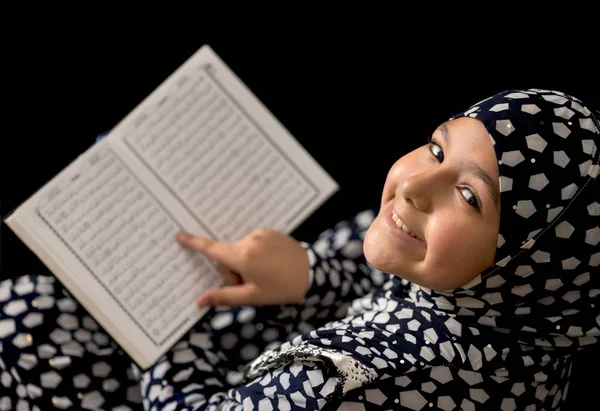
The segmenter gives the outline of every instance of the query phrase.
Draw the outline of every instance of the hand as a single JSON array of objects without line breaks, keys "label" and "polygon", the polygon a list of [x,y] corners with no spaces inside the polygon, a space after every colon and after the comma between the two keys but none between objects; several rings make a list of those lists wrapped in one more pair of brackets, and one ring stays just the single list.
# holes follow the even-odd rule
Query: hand
[{"label": "hand", "polygon": [[251,305],[272,305],[296,303],[303,299],[309,287],[309,276],[310,264],[308,254],[298,241],[279,231],[268,229],[258,229],[240,240],[232,243],[221,242],[180,232],[176,235],[178,242],[184,246],[195,250],[218,262],[219,270],[227,285],[222,288],[207,290],[198,298],[197,305],[217,305],[228,306]]}]

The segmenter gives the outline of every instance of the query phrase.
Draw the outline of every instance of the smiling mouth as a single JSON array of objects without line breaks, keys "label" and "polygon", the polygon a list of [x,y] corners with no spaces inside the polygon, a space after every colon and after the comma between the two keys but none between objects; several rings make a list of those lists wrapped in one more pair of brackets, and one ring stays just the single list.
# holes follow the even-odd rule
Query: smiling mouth
[{"label": "smiling mouth", "polygon": [[403,231],[414,238],[419,241],[424,242],[424,240],[419,237],[415,234],[410,231],[410,230],[402,220],[398,217],[394,211],[392,211],[392,218],[395,223],[397,227],[401,228]]}]

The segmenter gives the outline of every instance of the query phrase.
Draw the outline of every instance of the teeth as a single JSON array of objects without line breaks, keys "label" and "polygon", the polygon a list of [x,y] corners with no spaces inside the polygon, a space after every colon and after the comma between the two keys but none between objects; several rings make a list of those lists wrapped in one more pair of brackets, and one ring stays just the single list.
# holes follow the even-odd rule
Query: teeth
[{"label": "teeth", "polygon": [[392,214],[392,216],[393,220],[397,226],[403,230],[405,232],[410,235],[414,238],[420,240],[417,236],[410,232],[409,228],[401,221],[395,213],[394,211]]}]

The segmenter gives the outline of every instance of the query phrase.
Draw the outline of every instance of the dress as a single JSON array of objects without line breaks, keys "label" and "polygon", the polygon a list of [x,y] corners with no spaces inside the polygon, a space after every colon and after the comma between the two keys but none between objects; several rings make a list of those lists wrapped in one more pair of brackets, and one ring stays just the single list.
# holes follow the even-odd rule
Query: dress
[{"label": "dress", "polygon": [[434,291],[370,268],[363,257],[362,240],[376,213],[368,209],[322,233],[314,243],[304,243],[311,260],[312,286],[299,304],[267,307],[214,308],[151,369],[141,374],[103,331],[51,276],[26,276],[0,283],[0,410],[70,408],[117,410],[136,409],[177,410],[447,410],[534,410],[559,408],[566,397],[573,353],[597,342],[600,331],[599,225],[600,203],[598,184],[598,122],[580,101],[558,92],[532,89],[500,93],[460,114],[480,118],[487,126],[499,159],[502,211],[496,263],[472,281],[455,290]]},{"label": "dress", "polygon": [[[488,375],[454,365],[452,360],[455,350],[448,345],[449,351],[428,349],[431,341],[442,347],[441,340],[451,344],[453,335],[439,333],[433,328],[419,329],[420,321],[427,322],[428,310],[415,304],[410,283],[371,268],[365,262],[361,251],[363,234],[374,216],[374,210],[365,210],[353,219],[341,222],[334,229],[324,232],[310,248],[314,273],[313,285],[302,304],[271,307],[215,308],[153,368],[141,374],[110,338],[53,277],[26,275],[16,281],[6,280],[0,284],[0,340],[2,345],[0,410],[49,409],[51,403],[58,409],[95,409],[114,410],[143,409],[172,410],[179,409],[202,410],[309,410],[316,409],[337,410],[428,409],[476,409],[482,404],[491,409],[516,409],[519,404],[540,404],[535,395],[542,393],[547,400],[566,396],[568,361],[557,368],[559,386],[542,390],[526,390],[526,382]],[[353,335],[356,341],[373,338],[371,328],[387,330],[390,335],[398,330],[399,326],[386,327],[391,315],[399,317],[406,327],[420,331],[419,341],[410,334],[395,340],[406,352],[401,358],[382,341],[381,349],[365,348],[363,354],[375,363],[404,369],[403,375],[375,378],[359,363],[337,363],[345,372],[340,374],[336,367],[306,355],[304,361],[297,358],[243,383],[242,367],[266,349],[280,347],[283,342],[319,331],[319,337]],[[373,380],[339,398],[329,398],[342,378],[349,387],[358,381]],[[356,343],[356,351],[361,352],[360,344]]]},{"label": "dress", "polygon": [[[297,404],[303,409],[316,409],[315,400],[328,394],[326,381],[318,382],[314,366],[304,369],[304,364],[293,364],[277,373],[269,386],[261,376],[259,384],[239,385],[242,379],[242,367],[265,349],[272,348],[299,335],[312,331],[329,320],[345,318],[351,300],[360,306],[363,297],[375,286],[381,286],[392,277],[367,267],[361,252],[362,235],[373,217],[373,210],[368,210],[351,220],[338,224],[336,233],[328,231],[321,236],[320,248],[329,243],[332,250],[352,252],[353,257],[336,260],[348,270],[327,277],[317,268],[311,290],[302,304],[267,307],[214,307],[156,366],[142,374],[126,355],[52,275],[25,275],[15,280],[5,280],[0,283],[0,365],[2,394],[0,398],[0,410],[25,409],[103,409],[110,410],[145,409],[242,409],[252,400],[278,383],[277,392],[295,385],[302,391],[313,381],[318,397],[301,399],[302,394],[292,394],[288,398],[291,409]],[[286,409],[285,400],[273,393],[272,409]],[[269,409],[265,402],[266,397],[258,399],[257,409]],[[320,260],[312,259],[313,267],[318,267]],[[328,237],[335,241],[325,243]]]}]

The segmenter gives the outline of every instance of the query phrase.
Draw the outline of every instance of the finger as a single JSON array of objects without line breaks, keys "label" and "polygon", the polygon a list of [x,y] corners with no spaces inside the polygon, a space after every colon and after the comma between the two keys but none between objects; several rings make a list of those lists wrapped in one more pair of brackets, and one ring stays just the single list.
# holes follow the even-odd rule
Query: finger
[{"label": "finger", "polygon": [[218,270],[224,279],[227,284],[228,285],[232,286],[242,284],[243,282],[241,275],[232,270],[228,267],[222,264],[219,264],[218,269]]},{"label": "finger", "polygon": [[241,271],[239,268],[238,254],[231,244],[224,242],[216,241],[206,237],[195,236],[179,231],[177,234],[176,238],[178,242],[187,247],[191,248],[204,254],[210,258],[231,267],[235,270]]},{"label": "finger", "polygon": [[207,290],[198,298],[197,303],[200,306],[228,306],[233,307],[243,305],[252,305],[254,300],[255,292],[255,287],[250,284],[242,284],[244,285],[228,286],[221,288]]}]

